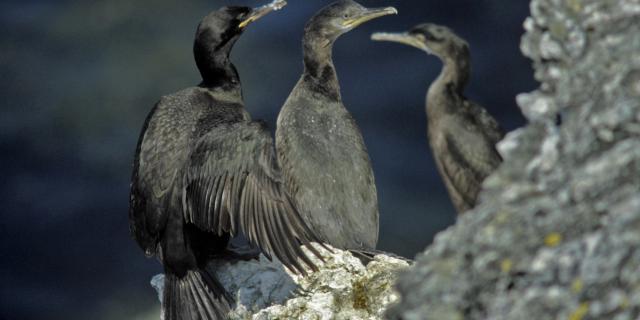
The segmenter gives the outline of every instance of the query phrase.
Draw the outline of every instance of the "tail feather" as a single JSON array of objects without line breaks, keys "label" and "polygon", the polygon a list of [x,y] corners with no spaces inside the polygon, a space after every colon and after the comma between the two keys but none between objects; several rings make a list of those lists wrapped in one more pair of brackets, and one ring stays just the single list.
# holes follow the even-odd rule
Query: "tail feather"
[{"label": "tail feather", "polygon": [[167,271],[165,279],[165,287],[163,299],[163,308],[164,320],[220,320],[228,318],[228,314],[231,310],[230,303],[232,299],[226,292],[215,276],[204,270],[190,270],[184,277],[180,277]]}]

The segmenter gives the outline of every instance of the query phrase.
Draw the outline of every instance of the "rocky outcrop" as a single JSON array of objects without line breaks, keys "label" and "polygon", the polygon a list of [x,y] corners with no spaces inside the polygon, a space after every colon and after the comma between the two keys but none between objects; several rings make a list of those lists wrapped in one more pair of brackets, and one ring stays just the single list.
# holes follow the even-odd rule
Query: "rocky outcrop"
[{"label": "rocky outcrop", "polygon": [[[220,263],[212,266],[224,286],[236,298],[236,305],[230,319],[251,319],[258,320],[281,319],[315,319],[319,320],[340,319],[380,319],[387,306],[398,298],[393,288],[398,272],[408,267],[407,261],[382,254],[378,255],[365,266],[349,252],[333,249],[331,253],[317,246],[326,260],[322,262],[312,255],[308,254],[321,269],[304,277],[290,273],[277,261],[270,262],[262,256],[257,260]],[[152,286],[162,293],[165,276],[158,275],[152,279]]]},{"label": "rocky outcrop", "polygon": [[531,5],[532,16],[525,21],[526,32],[521,45],[524,54],[533,60],[536,78],[542,83],[537,91],[519,96],[517,102],[530,123],[525,127],[509,134],[498,147],[505,160],[500,169],[485,182],[481,205],[460,218],[457,224],[439,235],[432,246],[418,258],[415,267],[400,277],[398,287],[402,299],[387,314],[390,319],[636,319],[640,316],[640,0],[532,0]]}]

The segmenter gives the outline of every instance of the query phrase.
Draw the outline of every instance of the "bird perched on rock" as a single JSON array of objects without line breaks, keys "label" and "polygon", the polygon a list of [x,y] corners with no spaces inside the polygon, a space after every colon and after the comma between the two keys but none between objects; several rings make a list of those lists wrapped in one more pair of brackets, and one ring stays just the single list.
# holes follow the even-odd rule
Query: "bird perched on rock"
[{"label": "bird perched on rock", "polygon": [[137,146],[130,195],[130,225],[133,236],[148,256],[156,255],[164,266],[166,276],[163,303],[164,319],[226,319],[232,299],[206,266],[211,259],[224,259],[229,256],[225,249],[230,238],[241,232],[253,244],[260,248],[267,257],[276,257],[291,270],[304,273],[304,264],[313,269],[314,265],[301,249],[299,244],[307,244],[316,238],[303,221],[284,188],[271,136],[261,123],[251,121],[244,108],[239,77],[228,55],[247,25],[274,10],[287,4],[281,0],[276,0],[272,4],[255,9],[244,7],[225,7],[211,13],[203,19],[198,27],[194,46],[194,56],[203,80],[199,86],[193,87],[162,97],[150,113],[145,123]]},{"label": "bird perched on rock", "polygon": [[376,33],[372,35],[372,40],[397,42],[415,47],[440,58],[444,66],[438,78],[431,85],[427,94],[426,110],[428,122],[428,137],[438,169],[444,181],[457,212],[462,213],[474,207],[477,201],[483,180],[498,167],[502,160],[495,147],[496,143],[502,139],[504,134],[496,120],[481,106],[467,99],[463,93],[470,77],[471,67],[469,45],[447,27],[433,24],[421,24],[404,33]]},{"label": "bird perched on rock", "polygon": [[304,72],[279,113],[276,135],[276,148],[287,188],[293,197],[304,219],[323,241],[342,249],[372,249],[376,246],[378,234],[378,205],[376,188],[370,160],[360,131],[353,118],[342,103],[340,88],[332,57],[332,47],[337,38],[367,21],[386,15],[398,13],[394,8],[370,9],[350,0],[341,0],[327,6],[314,15],[306,25],[303,40]]}]

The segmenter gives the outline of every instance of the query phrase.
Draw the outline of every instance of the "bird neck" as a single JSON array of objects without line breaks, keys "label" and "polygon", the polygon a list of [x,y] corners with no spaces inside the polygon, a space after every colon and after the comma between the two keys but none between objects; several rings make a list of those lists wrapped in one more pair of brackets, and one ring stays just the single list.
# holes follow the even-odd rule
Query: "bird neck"
[{"label": "bird neck", "polygon": [[459,101],[464,98],[463,93],[469,79],[470,73],[470,66],[469,59],[459,56],[456,58],[447,57],[442,59],[443,63],[443,67],[440,74],[430,87],[427,95],[428,105],[427,112],[434,115],[448,113],[456,110],[448,110],[448,109],[457,107]]},{"label": "bird neck", "polygon": [[219,89],[230,90],[240,88],[240,79],[235,66],[227,59],[222,60],[212,59],[211,60],[207,60],[202,63],[198,63],[198,68],[203,80],[200,86],[212,89]]},{"label": "bird neck", "polygon": [[313,85],[311,87],[333,100],[340,101],[341,97],[339,83],[333,62],[332,57],[333,40],[327,38],[314,33],[306,33],[303,41],[304,63],[304,72],[303,77],[304,81],[308,82]]},{"label": "bird neck", "polygon": [[435,83],[437,89],[454,89],[461,96],[469,80],[471,70],[469,60],[468,58],[456,57],[457,58],[450,57],[442,59],[443,67],[440,74]]},{"label": "bird neck", "polygon": [[203,80],[200,86],[212,89],[221,89],[228,90],[240,88],[240,80],[236,68],[231,62],[229,57],[235,41],[231,40],[223,44],[219,44],[209,38],[205,36],[198,36],[195,41],[193,51],[196,64]]}]

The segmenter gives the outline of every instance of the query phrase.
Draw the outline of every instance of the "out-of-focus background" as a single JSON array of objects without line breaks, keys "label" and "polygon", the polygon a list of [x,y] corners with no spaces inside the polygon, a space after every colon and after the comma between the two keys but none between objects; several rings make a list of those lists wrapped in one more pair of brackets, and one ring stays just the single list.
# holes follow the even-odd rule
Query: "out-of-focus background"
[{"label": "out-of-focus background", "polygon": [[[220,6],[230,4],[257,6],[268,1],[72,0],[6,0],[0,3],[0,208],[0,319],[159,319],[158,299],[149,285],[150,276],[162,271],[156,260],[147,260],[128,234],[128,188],[134,149],[144,117],[160,96],[200,82],[191,54],[194,29],[203,15]],[[373,31],[401,31],[425,20],[448,25],[471,43],[474,73],[466,95],[486,106],[509,131],[525,123],[514,101],[515,95],[535,88],[529,61],[519,53],[519,40],[528,10],[527,1],[482,0],[407,0],[372,1],[361,1],[366,6],[397,6],[401,15],[381,18],[354,30],[337,41],[334,54],[345,103],[360,125],[370,152],[378,185],[381,219],[379,249],[411,257],[426,247],[437,232],[454,223],[455,215],[429,151],[426,138],[424,98],[427,87],[440,71],[440,61],[415,49],[395,44],[370,42],[369,37]],[[254,118],[263,118],[274,128],[278,111],[302,71],[300,41],[305,20],[330,1],[291,0],[287,7],[251,26],[237,44],[232,58],[241,75],[248,110]]]}]

